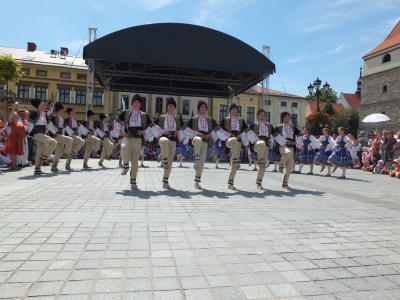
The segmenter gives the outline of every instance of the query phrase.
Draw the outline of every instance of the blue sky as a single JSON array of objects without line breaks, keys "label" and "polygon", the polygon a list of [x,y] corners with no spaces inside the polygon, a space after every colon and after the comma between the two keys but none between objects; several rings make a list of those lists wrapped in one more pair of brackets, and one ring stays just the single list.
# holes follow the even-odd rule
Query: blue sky
[{"label": "blue sky", "polygon": [[25,48],[28,41],[35,42],[39,50],[47,51],[65,46],[69,48],[71,54],[76,54],[82,43],[86,44],[85,38],[89,27],[96,27],[98,38],[123,28],[150,23],[173,22],[195,24],[215,29],[236,37],[260,51],[263,45],[271,47],[272,60],[276,65],[277,73],[270,77],[270,88],[303,96],[308,94],[306,87],[318,77],[324,82],[327,81],[336,92],[355,93],[360,67],[363,63],[362,57],[383,41],[400,19],[400,0],[321,0],[317,1],[301,0],[81,0],[34,0],[3,0],[2,5],[2,13],[1,24],[3,29],[0,38],[0,46]]}]

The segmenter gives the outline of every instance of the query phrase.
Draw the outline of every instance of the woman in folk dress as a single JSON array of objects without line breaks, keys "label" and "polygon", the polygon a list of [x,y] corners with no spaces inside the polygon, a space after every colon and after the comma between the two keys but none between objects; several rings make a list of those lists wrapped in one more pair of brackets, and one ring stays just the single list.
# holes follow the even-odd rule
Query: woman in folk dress
[{"label": "woman in folk dress", "polygon": [[335,141],[336,148],[333,153],[329,156],[328,161],[334,166],[332,174],[338,167],[342,169],[342,175],[337,178],[339,179],[345,179],[346,168],[349,166],[353,166],[353,160],[350,151],[347,149],[351,149],[352,142],[348,136],[344,134],[346,130],[342,127],[339,127],[338,130],[339,135]]}]

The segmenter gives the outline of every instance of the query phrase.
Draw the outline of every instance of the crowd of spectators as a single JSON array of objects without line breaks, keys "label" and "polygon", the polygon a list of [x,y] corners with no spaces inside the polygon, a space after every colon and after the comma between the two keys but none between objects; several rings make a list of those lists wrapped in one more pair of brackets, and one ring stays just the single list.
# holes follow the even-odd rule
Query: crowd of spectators
[{"label": "crowd of spectators", "polygon": [[372,172],[372,174],[382,174],[397,178],[400,178],[400,132],[398,132],[394,138],[394,132],[385,130],[380,134],[377,129],[375,132],[371,132],[368,137],[365,136],[365,132],[360,132],[358,138],[353,140],[353,145],[357,150],[357,160],[355,166],[355,168],[368,172]]}]

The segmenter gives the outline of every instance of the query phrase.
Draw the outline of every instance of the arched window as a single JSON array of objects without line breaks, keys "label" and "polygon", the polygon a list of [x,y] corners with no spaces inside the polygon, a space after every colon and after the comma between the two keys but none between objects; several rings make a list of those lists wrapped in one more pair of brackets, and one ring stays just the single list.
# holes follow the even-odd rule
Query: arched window
[{"label": "arched window", "polygon": [[383,58],[382,63],[390,62],[391,60],[391,55],[390,54],[386,54]]}]

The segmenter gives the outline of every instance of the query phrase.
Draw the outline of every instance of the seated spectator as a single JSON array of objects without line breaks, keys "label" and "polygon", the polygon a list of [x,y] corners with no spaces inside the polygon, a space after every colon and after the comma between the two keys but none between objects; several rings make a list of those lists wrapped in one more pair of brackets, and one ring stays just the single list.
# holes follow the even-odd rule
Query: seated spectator
[{"label": "seated spectator", "polygon": [[377,165],[374,169],[373,172],[373,174],[381,174],[384,167],[384,162],[383,160],[379,160]]},{"label": "seated spectator", "polygon": [[366,171],[368,171],[372,172],[377,165],[379,160],[381,160],[381,156],[378,151],[379,150],[374,149],[373,148],[367,158],[367,162],[365,163],[369,166],[366,169]]},{"label": "seated spectator", "polygon": [[400,157],[400,132],[398,132],[396,138],[396,142],[393,149],[393,160],[395,159],[399,159]]},{"label": "seated spectator", "polygon": [[396,138],[393,137],[393,131],[388,131],[387,133],[387,137],[384,139],[382,147],[383,149],[384,156],[384,160],[385,162],[389,160],[389,159],[393,159],[394,151],[394,146],[397,142]]},{"label": "seated spectator", "polygon": [[383,169],[381,174],[389,175],[390,172],[394,170],[393,163],[393,161],[392,160],[388,160],[385,165]]},{"label": "seated spectator", "polygon": [[397,178],[400,178],[400,164],[399,160],[394,160],[393,162],[394,170],[389,173],[389,176]]},{"label": "seated spectator", "polygon": [[362,168],[363,171],[366,171],[366,168],[370,165],[366,165],[369,163],[368,162],[369,151],[367,147],[363,147],[362,158],[363,167]]}]

